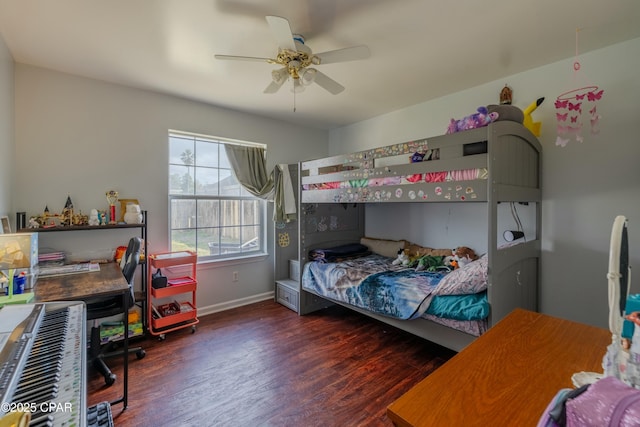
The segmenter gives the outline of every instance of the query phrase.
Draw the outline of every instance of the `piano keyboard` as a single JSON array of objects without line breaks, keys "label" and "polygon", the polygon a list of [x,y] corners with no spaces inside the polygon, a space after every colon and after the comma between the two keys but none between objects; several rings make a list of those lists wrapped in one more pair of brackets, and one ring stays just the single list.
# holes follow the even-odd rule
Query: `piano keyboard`
[{"label": "piano keyboard", "polygon": [[29,426],[85,426],[87,421],[86,396],[86,317],[84,304],[79,302],[53,302],[40,304],[10,305],[0,308],[0,404],[0,417],[12,411],[29,411],[31,419]]}]

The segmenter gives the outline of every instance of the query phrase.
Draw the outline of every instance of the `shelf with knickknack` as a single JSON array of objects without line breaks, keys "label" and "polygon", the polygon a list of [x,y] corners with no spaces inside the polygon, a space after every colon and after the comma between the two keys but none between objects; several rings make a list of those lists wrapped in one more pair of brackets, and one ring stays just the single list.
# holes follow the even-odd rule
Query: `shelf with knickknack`
[{"label": "shelf with knickknack", "polygon": [[190,251],[181,251],[152,254],[148,257],[148,266],[149,270],[147,276],[149,281],[148,304],[149,308],[148,315],[149,332],[161,340],[165,339],[166,333],[189,327],[194,333],[198,322],[196,302],[197,278],[196,274],[197,255]]},{"label": "shelf with knickknack", "polygon": [[[147,234],[147,228],[148,214],[146,210],[141,210],[140,223],[129,223],[119,222],[114,224],[94,225],[49,225],[32,228],[27,227],[18,229],[17,233],[36,233],[40,234],[80,232],[93,232],[97,230],[108,230],[111,232],[116,232],[116,230],[124,230],[123,232],[128,234],[128,230],[132,233],[138,234],[142,240],[142,246],[140,263],[142,267],[140,270],[141,277],[140,284],[140,289],[134,292],[136,306],[141,310],[141,319],[143,331],[148,330],[148,325],[146,324],[148,307],[147,302],[147,269],[145,265],[146,261],[146,255],[148,251]],[[94,262],[113,261],[102,259],[95,261],[80,263],[88,265]],[[40,275],[42,276],[45,269],[40,268]],[[70,267],[65,265],[58,268]]]}]

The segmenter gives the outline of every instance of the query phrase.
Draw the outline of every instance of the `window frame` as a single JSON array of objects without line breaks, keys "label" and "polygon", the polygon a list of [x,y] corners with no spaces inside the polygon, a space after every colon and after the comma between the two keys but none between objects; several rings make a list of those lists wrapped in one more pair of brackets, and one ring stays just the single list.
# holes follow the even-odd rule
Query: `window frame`
[{"label": "window frame", "polygon": [[[240,223],[229,227],[236,227],[240,229],[240,234],[245,227],[255,226],[259,228],[255,235],[259,237],[259,245],[253,250],[243,250],[214,255],[198,253],[198,263],[207,263],[241,259],[250,259],[267,255],[267,201],[248,193],[245,189],[241,189],[241,195],[230,195],[220,194],[220,190],[216,195],[197,194],[194,182],[193,194],[172,194],[172,177],[171,170],[172,166],[182,166],[177,163],[172,163],[171,149],[172,137],[193,140],[193,164],[187,166],[195,170],[199,167],[203,169],[203,165],[198,165],[196,149],[198,142],[209,142],[218,144],[218,150],[224,150],[224,145],[231,144],[260,147],[266,149],[266,144],[231,139],[227,138],[169,129],[167,136],[168,150],[168,179],[167,183],[168,203],[168,246],[170,251],[175,251],[173,234],[177,230],[195,230],[196,234],[195,248],[197,252],[199,247],[198,238],[198,231],[207,228],[216,229],[225,228],[220,222],[223,214],[221,212],[217,225],[212,227],[198,227],[198,202],[214,200],[220,202],[219,210],[225,201],[238,201],[240,209],[244,209],[245,201],[257,202],[255,220],[254,224],[244,225],[244,215],[240,213]],[[192,200],[196,203],[195,212],[195,226],[179,227],[174,227],[172,213],[174,202],[181,200]],[[215,165],[204,165],[204,168],[229,169],[235,181],[235,175],[231,166],[221,167],[219,156]]]}]

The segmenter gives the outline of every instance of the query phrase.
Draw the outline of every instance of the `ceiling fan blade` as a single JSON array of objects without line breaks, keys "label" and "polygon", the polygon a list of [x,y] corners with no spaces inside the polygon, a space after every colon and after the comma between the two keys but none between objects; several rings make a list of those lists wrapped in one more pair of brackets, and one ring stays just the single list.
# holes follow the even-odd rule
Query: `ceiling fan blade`
[{"label": "ceiling fan blade", "polygon": [[266,19],[278,44],[279,48],[284,49],[288,49],[293,51],[297,51],[290,25],[288,20],[282,17],[276,16],[266,16]]},{"label": "ceiling fan blade", "polygon": [[334,80],[329,77],[323,73],[316,70],[314,79],[313,81],[320,86],[332,94],[336,95],[342,92],[345,88]]},{"label": "ceiling fan blade", "polygon": [[242,56],[222,55],[217,54],[213,56],[217,59],[226,60],[234,60],[253,61],[266,62],[273,61],[269,58],[253,57]]},{"label": "ceiling fan blade", "polygon": [[278,82],[274,81],[273,81],[267,86],[263,92],[263,93],[268,94],[272,94],[277,92],[284,84],[288,79],[284,79]]},{"label": "ceiling fan blade", "polygon": [[320,59],[320,64],[326,64],[349,61],[366,59],[370,57],[370,51],[368,47],[364,45],[350,47],[316,54],[314,55]]}]

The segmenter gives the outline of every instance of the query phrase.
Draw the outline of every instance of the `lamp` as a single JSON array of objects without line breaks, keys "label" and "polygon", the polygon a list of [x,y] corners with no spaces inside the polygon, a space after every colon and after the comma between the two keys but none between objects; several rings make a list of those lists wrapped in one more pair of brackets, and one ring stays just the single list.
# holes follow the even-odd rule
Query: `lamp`
[{"label": "lamp", "polygon": [[512,230],[508,230],[503,233],[503,237],[505,241],[510,242],[517,240],[524,237],[524,232],[520,231]]}]

